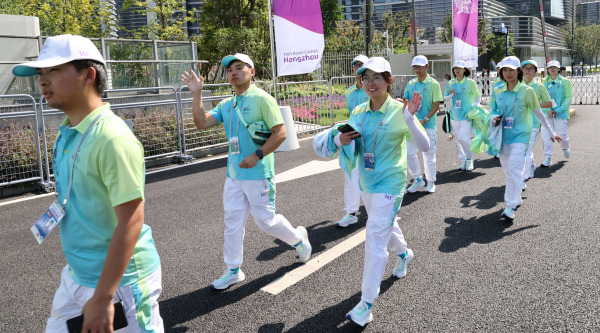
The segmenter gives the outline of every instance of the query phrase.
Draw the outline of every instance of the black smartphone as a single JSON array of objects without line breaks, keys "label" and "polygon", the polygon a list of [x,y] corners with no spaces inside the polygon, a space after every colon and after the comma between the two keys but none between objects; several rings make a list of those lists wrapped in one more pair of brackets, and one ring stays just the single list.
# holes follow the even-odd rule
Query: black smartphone
[{"label": "black smartphone", "polygon": [[[353,131],[355,131],[355,130],[352,126],[347,123],[343,125],[342,125],[337,128],[341,133],[345,133]],[[359,135],[356,137],[360,137],[361,136],[360,133],[356,133]]]},{"label": "black smartphone", "polygon": [[[117,302],[119,303],[114,303],[114,309],[113,330],[117,330],[125,327],[128,325],[123,306],[122,302]],[[69,333],[81,333],[82,331],[83,323],[84,319],[83,315],[81,315],[70,319],[69,318],[66,322]]]},{"label": "black smartphone", "polygon": [[503,115],[501,115],[495,119],[494,120],[494,126],[497,126],[501,124],[503,117]]}]

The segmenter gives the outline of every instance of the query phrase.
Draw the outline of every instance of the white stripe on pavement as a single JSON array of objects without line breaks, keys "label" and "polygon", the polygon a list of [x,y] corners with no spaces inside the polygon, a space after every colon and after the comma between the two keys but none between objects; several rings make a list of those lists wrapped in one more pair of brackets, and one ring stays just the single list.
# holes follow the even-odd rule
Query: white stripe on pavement
[{"label": "white stripe on pavement", "polygon": [[302,266],[295,269],[287,273],[279,279],[260,289],[273,295],[277,295],[284,290],[298,282],[350,250],[364,242],[366,238],[366,229],[361,230],[361,231],[328,250],[322,253]]},{"label": "white stripe on pavement", "polygon": [[28,197],[17,199],[0,203],[0,206],[2,206],[20,202],[41,198],[56,194],[53,192],[50,193],[42,194]]},{"label": "white stripe on pavement", "polygon": [[328,161],[314,160],[299,166],[278,174],[276,174],[275,179],[276,185],[283,182],[313,175],[334,170],[340,168],[339,163],[337,159],[333,159]]}]

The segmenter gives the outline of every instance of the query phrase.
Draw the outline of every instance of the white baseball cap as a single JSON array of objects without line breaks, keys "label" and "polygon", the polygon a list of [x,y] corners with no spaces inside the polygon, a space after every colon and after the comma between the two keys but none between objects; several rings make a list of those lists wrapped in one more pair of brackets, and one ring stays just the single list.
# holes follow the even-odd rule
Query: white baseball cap
[{"label": "white baseball cap", "polygon": [[386,60],[382,57],[372,57],[368,59],[368,61],[359,69],[358,69],[356,74],[359,75],[363,73],[366,69],[369,69],[377,73],[388,72],[391,74],[391,67],[388,61]]},{"label": "white baseball cap", "polygon": [[16,65],[12,67],[12,71],[13,75],[23,77],[37,75],[39,68],[47,68],[57,66],[76,60],[90,60],[97,61],[106,67],[106,62],[98,49],[90,39],[80,36],[67,34],[47,38],[38,57],[37,61],[31,61]]},{"label": "white baseball cap", "polygon": [[548,68],[552,67],[556,67],[560,69],[560,62],[555,60],[551,61],[549,61],[547,67],[548,65]]},{"label": "white baseball cap", "polygon": [[428,64],[428,60],[425,56],[421,55],[417,55],[419,56],[415,56],[412,60],[412,62],[411,66],[427,66]]},{"label": "white baseball cap", "polygon": [[500,68],[505,68],[505,67],[513,69],[516,69],[522,66],[519,59],[515,56],[507,56],[509,57],[505,57],[501,62],[501,64]]},{"label": "white baseball cap", "polygon": [[250,65],[251,68],[254,68],[254,64],[253,62],[248,55],[240,53],[236,53],[235,55],[229,55],[223,58],[222,61],[222,65],[226,67],[228,67],[231,62],[235,60],[238,60]]},{"label": "white baseball cap", "polygon": [[359,55],[355,57],[351,63],[353,65],[357,62],[365,63],[370,59],[366,56],[362,55]]},{"label": "white baseball cap", "polygon": [[453,68],[465,68],[467,67],[465,61],[461,60],[457,60],[454,65]]}]

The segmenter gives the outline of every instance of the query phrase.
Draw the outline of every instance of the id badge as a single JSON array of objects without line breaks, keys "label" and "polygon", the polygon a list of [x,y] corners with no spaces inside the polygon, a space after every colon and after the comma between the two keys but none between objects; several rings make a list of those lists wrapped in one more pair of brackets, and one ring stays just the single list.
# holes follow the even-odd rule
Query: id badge
[{"label": "id badge", "polygon": [[364,153],[364,157],[365,171],[374,171],[375,168],[374,163],[374,153]]},{"label": "id badge", "polygon": [[43,241],[59,222],[61,221],[65,214],[63,207],[59,204],[56,198],[50,206],[35,223],[30,229],[34,235],[40,245]]},{"label": "id badge", "polygon": [[239,138],[236,136],[232,137],[231,137],[229,141],[229,151],[232,155],[235,154],[240,154]]},{"label": "id badge", "polygon": [[513,117],[505,117],[504,120],[504,128],[511,129],[513,128]]},{"label": "id badge", "polygon": [[558,106],[557,102],[553,99],[551,101],[553,109],[554,108]]},{"label": "id badge", "polygon": [[457,100],[455,103],[455,108],[457,109],[461,109],[462,104],[462,100]]}]

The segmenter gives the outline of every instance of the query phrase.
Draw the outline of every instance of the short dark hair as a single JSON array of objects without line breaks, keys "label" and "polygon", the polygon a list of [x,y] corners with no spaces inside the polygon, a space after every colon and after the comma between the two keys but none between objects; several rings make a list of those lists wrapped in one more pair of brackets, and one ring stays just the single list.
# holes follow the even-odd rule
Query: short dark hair
[{"label": "short dark hair", "polygon": [[[471,73],[469,69],[465,67],[464,70],[465,70],[464,75],[465,76],[467,77],[470,76]],[[455,78],[456,76],[456,75],[454,71],[454,69],[457,67],[453,67],[452,69],[452,73]]]},{"label": "short dark hair", "polygon": [[101,96],[107,88],[107,76],[106,69],[104,65],[96,61],[92,60],[75,60],[70,62],[75,68],[78,71],[92,67],[96,70],[96,77],[94,87],[97,93]]},{"label": "short dark hair", "polygon": [[[518,74],[517,78],[519,82],[522,82],[524,74],[523,75],[523,71],[521,67],[519,67],[517,68]],[[499,76],[501,79],[502,80],[506,82],[506,81],[503,75],[503,71],[502,69],[499,74]],[[501,68],[503,69],[505,67]]]}]

